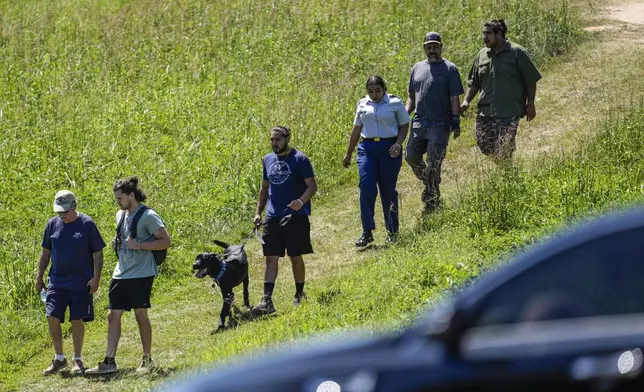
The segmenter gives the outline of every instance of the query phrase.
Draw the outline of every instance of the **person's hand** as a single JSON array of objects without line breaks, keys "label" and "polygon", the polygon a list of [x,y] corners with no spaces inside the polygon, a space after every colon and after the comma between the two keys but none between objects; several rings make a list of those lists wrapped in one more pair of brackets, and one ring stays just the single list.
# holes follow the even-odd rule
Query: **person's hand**
[{"label": "person's hand", "polygon": [[139,248],[137,239],[133,238],[128,238],[127,243],[126,241],[126,246],[128,250],[139,250]]},{"label": "person's hand", "polygon": [[261,214],[256,214],[253,219],[253,222],[255,226],[259,226],[261,223],[262,217],[261,219]]},{"label": "person's hand", "polygon": [[344,158],[342,163],[344,168],[348,168],[350,164],[351,160],[351,154],[346,154]]},{"label": "person's hand", "polygon": [[392,158],[396,158],[399,154],[400,155],[402,148],[400,144],[396,142],[390,147],[389,152],[389,153]]},{"label": "person's hand", "polygon": [[469,102],[465,100],[461,103],[460,108],[460,114],[464,114],[467,110],[469,107]]},{"label": "person's hand", "polygon": [[289,203],[288,208],[289,208],[294,211],[298,211],[299,210],[303,207],[304,203],[299,199],[296,199]]},{"label": "person's hand", "polygon": [[93,277],[92,279],[88,281],[89,291],[90,294],[95,294],[99,287],[99,278],[97,277]]},{"label": "person's hand", "polygon": [[42,276],[37,276],[35,280],[35,287],[37,291],[38,292],[42,291],[45,287],[45,285]]},{"label": "person's hand", "polygon": [[454,134],[453,138],[456,139],[460,136],[460,115],[453,115],[451,119],[450,127]]},{"label": "person's hand", "polygon": [[528,103],[527,103],[525,108],[526,116],[526,120],[529,121],[530,121],[536,117],[536,109],[534,103],[535,102],[530,102]]}]

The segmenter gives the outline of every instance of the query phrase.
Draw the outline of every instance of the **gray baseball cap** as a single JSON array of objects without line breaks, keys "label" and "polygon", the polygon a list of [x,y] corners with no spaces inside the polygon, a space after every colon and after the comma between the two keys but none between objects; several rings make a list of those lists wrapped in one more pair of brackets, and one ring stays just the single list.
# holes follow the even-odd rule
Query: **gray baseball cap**
[{"label": "gray baseball cap", "polygon": [[71,191],[67,190],[62,190],[56,193],[54,202],[53,207],[54,212],[66,212],[75,205],[76,201],[75,196]]}]

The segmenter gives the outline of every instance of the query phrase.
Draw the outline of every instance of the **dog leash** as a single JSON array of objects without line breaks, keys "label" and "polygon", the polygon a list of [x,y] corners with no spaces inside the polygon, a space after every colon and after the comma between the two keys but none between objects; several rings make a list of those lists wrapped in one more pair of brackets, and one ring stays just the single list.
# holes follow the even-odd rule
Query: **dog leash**
[{"label": "dog leash", "polygon": [[259,225],[256,225],[252,231],[248,234],[241,244],[242,249],[243,248],[248,240],[254,235],[257,237],[260,243],[260,244],[264,245],[265,243],[260,234],[259,233]]}]

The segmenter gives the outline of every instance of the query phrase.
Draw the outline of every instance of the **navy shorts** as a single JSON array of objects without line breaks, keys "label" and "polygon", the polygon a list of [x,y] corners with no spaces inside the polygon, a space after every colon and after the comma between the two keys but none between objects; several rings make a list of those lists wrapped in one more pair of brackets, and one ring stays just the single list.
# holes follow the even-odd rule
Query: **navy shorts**
[{"label": "navy shorts", "polygon": [[54,317],[60,320],[61,323],[64,323],[65,313],[69,306],[69,321],[82,320],[87,322],[94,320],[93,295],[86,291],[73,290],[51,287],[47,289],[46,302],[46,313],[47,317]]},{"label": "navy shorts", "polygon": [[285,250],[292,257],[313,253],[310,237],[310,225],[308,215],[292,215],[286,224],[280,225],[280,218],[270,218],[264,222],[262,239],[264,240],[263,250],[264,256],[274,256],[285,257]]},{"label": "navy shorts", "polygon": [[112,279],[110,284],[109,293],[109,309],[130,311],[132,309],[151,308],[150,300],[154,276],[149,277],[126,279]]}]

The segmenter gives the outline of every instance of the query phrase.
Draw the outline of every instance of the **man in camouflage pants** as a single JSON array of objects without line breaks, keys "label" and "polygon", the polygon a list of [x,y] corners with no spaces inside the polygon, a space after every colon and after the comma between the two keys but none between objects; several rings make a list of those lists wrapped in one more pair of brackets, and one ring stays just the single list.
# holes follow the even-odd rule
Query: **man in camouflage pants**
[{"label": "man in camouflage pants", "polygon": [[531,121],[536,115],[535,105],[536,83],[542,77],[524,48],[505,39],[507,28],[503,20],[491,20],[484,25],[483,32],[485,47],[476,55],[468,77],[468,90],[461,106],[461,114],[467,110],[470,102],[480,90],[476,123],[476,133],[477,143],[482,153],[490,157],[497,163],[509,162],[515,149],[515,139],[520,117],[526,116],[526,121]]},{"label": "man in camouflage pants", "polygon": [[[424,213],[431,213],[439,207],[440,201],[440,192],[439,188],[442,162],[445,157],[450,134],[452,131],[456,140],[460,133],[460,119],[459,96],[463,93],[463,89],[458,69],[453,63],[442,57],[442,38],[437,32],[430,32],[425,35],[423,46],[427,59],[416,63],[411,70],[406,107],[408,113],[415,111],[406,152],[406,160],[419,180],[424,184],[422,199],[424,206]],[[423,154],[427,154],[427,164],[423,160]]]}]

